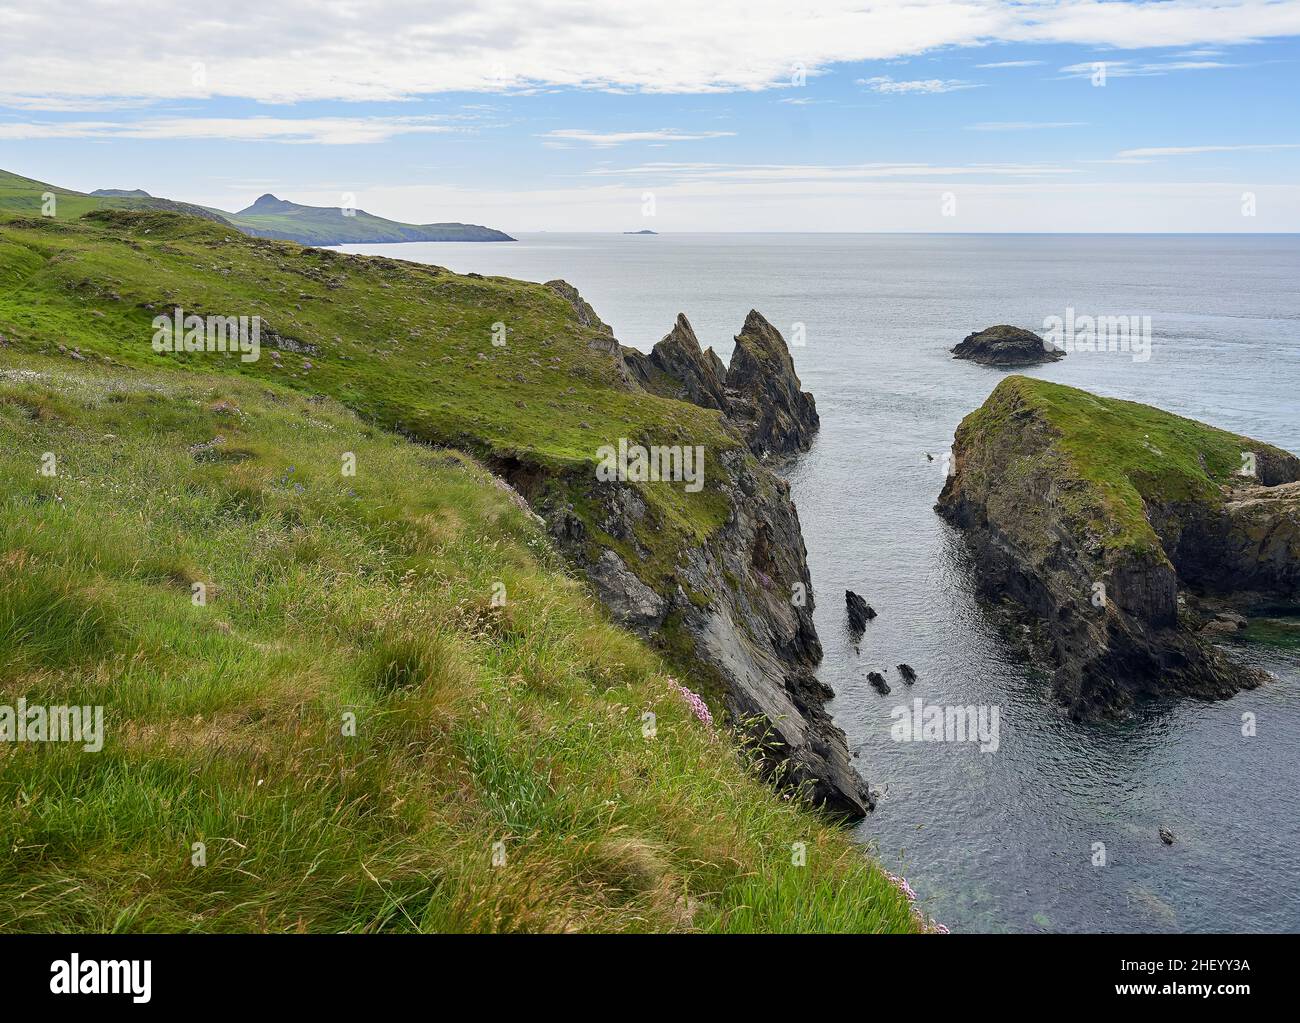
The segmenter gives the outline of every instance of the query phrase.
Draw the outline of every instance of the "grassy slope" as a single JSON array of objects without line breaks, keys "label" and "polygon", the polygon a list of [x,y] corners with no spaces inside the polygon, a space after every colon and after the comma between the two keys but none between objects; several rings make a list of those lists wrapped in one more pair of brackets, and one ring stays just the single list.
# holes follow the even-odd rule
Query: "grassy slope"
[{"label": "grassy slope", "polygon": [[[0,930],[756,929],[914,930],[906,899],[845,835],[774,795],[745,770],[740,753],[693,718],[656,659],[639,641],[608,624],[552,555],[544,536],[471,458],[414,445],[366,425],[334,403],[239,378],[130,371],[0,351],[0,703],[105,705],[107,741],[99,754],[62,744],[0,744]],[[791,843],[808,843],[808,867],[790,866]],[[658,714],[658,738],[642,737],[643,711]],[[190,866],[193,842],[207,843],[207,866]],[[38,473],[45,451],[58,456],[56,477]],[[506,842],[507,865],[490,866],[493,842]],[[356,453],[356,477],[342,475],[342,452]],[[357,736],[340,734],[345,711],[356,713]],[[207,606],[192,604],[193,582],[207,586]],[[506,585],[505,607],[491,607],[494,583]]]},{"label": "grassy slope", "polygon": [[[5,482],[0,518],[0,703],[105,703],[109,722],[104,752],[0,744],[0,929],[498,929],[911,930],[917,926],[899,892],[844,836],[755,782],[729,744],[694,721],[668,686],[662,664],[638,641],[609,625],[554,559],[542,536],[468,457],[415,446],[382,429],[396,425],[424,440],[469,442],[478,453],[586,470],[605,438],[677,433],[723,446],[714,415],[684,404],[616,391],[568,306],[546,288],[257,242],[203,221],[137,212],[113,223],[0,222],[0,476]],[[235,357],[154,355],[146,301],[208,312],[255,314],[321,352],[243,365]],[[652,492],[665,543],[691,542],[720,522],[720,496]],[[490,324],[510,324],[508,348],[490,347]],[[659,714],[659,739],[641,737],[643,710]],[[191,842],[207,842],[208,867],[189,866]],[[489,867],[491,843],[507,842],[508,867]],[[790,867],[792,842],[808,843],[808,868]],[[58,454],[58,477],[37,474],[43,452]],[[341,451],[357,452],[357,477],[340,475]],[[356,738],[339,734],[345,708],[358,714]],[[208,606],[190,604],[193,582],[208,585]],[[490,607],[494,582],[506,583],[506,608]],[[313,396],[332,393],[363,417]]]},{"label": "grassy slope", "polygon": [[[564,473],[594,473],[597,448],[625,437],[660,444],[704,444],[709,462],[705,480],[720,480],[717,455],[738,443],[720,427],[717,413],[677,401],[630,393],[617,387],[614,363],[587,348],[596,332],[579,325],[572,308],[549,288],[502,278],[476,278],[400,261],[355,257],[245,236],[220,225],[167,213],[109,211],[67,226],[38,220],[0,222],[0,332],[24,349],[43,351],[59,343],[134,366],[174,365],[267,378],[335,397],[368,420],[424,440],[469,447],[480,457],[538,465]],[[262,316],[266,326],[315,350],[309,354],[284,353],[277,362],[265,340],[261,360],[250,364],[209,354],[156,355],[150,347],[152,318],[177,303],[188,312]],[[727,502],[712,485],[697,494],[659,485],[642,488],[652,513],[640,526],[640,542],[651,554],[642,571],[651,582],[667,578],[677,551],[706,537],[726,520]],[[495,323],[506,326],[506,347],[492,346]]]},{"label": "grassy slope", "polygon": [[476,226],[451,223],[423,225],[409,225],[380,218],[362,211],[356,211],[354,216],[344,219],[339,208],[300,207],[290,211],[262,214],[229,213],[219,210],[213,211],[243,230],[256,233],[261,236],[292,238],[304,244],[319,245],[338,245],[343,237],[347,243],[379,243],[421,240],[421,235],[435,234],[438,241],[482,240],[485,229]]},{"label": "grassy slope", "polygon": [[958,431],[968,443],[993,442],[1010,416],[1028,408],[1039,414],[1058,436],[1057,450],[1028,452],[1026,458],[1053,460],[1052,472],[1063,480],[1085,484],[1071,487],[1062,495],[1108,548],[1159,551],[1159,540],[1146,517],[1146,501],[1211,501],[1218,498],[1221,486],[1240,468],[1242,451],[1259,451],[1272,446],[1138,403],[1106,398],[1060,384],[1016,375],[1005,378],[980,408],[966,417]]}]

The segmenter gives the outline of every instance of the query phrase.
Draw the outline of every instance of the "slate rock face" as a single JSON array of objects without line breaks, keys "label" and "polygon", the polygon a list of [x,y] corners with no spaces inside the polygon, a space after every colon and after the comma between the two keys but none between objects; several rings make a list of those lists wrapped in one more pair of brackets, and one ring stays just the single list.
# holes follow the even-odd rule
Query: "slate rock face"
[{"label": "slate rock face", "polygon": [[[860,820],[875,804],[867,784],[853,769],[846,739],[824,707],[834,692],[814,675],[823,653],[813,620],[814,602],[804,540],[788,484],[757,456],[805,449],[818,423],[812,396],[802,392],[783,338],[759,313],[749,313],[729,370],[711,349],[702,349],[689,321],[682,315],[649,355],[620,345],[589,304],[565,281],[547,285],[570,305],[579,324],[594,329],[593,360],[612,357],[615,372],[628,389],[685,401],[717,411],[739,444],[711,455],[709,487],[726,500],[727,520],[697,545],[679,550],[669,572],[647,572],[637,540],[638,530],[656,528],[634,482],[598,481],[586,473],[557,474],[556,468],[513,463],[496,466],[546,522],[557,545],[584,573],[611,616],[653,642],[672,632],[676,654],[684,653],[718,684],[729,719],[754,737],[766,771],[778,786],[796,788],[834,816]],[[575,511],[572,496],[580,493],[591,529]],[[619,541],[619,552],[601,544],[599,533]]]},{"label": "slate rock face", "polygon": [[1003,324],[970,334],[960,343],[951,350],[954,358],[974,361],[983,365],[998,367],[1021,367],[1059,360],[1064,357],[1065,353],[1048,345],[1038,334],[1025,329]]},{"label": "slate rock face", "polygon": [[679,313],[672,329],[655,347],[649,357],[635,352],[641,358],[629,360],[634,376],[647,390],[675,392],[670,395],[700,406],[726,413],[729,408],[725,385],[726,369],[712,349],[703,350],[690,323],[684,314]]},{"label": "slate rock face", "polygon": [[[1015,376],[1004,379],[980,410],[965,419],[956,434],[953,475],[947,480],[935,509],[964,532],[982,594],[1028,627],[1027,645],[1054,673],[1054,693],[1076,719],[1089,719],[1125,713],[1137,699],[1177,694],[1206,699],[1225,698],[1264,681],[1264,673],[1236,662],[1214,644],[1241,626],[1239,612],[1300,603],[1300,481],[1300,459],[1279,449],[1145,406],[1106,400],[1075,389]],[[1248,479],[1230,473],[1236,449],[1256,454],[1257,475]],[[1093,463],[1082,469],[1076,429],[1090,439],[1085,451]],[[1150,458],[1138,471],[1128,468],[1139,454]],[[1126,509],[1120,496],[1127,492],[1139,503]],[[1185,471],[1168,471],[1183,456]]]},{"label": "slate rock face", "polygon": [[736,340],[729,367],[725,367],[711,347],[703,350],[688,320],[680,313],[672,330],[647,354],[625,347],[622,354],[630,376],[647,391],[720,411],[725,422],[756,456],[785,456],[808,450],[820,424],[813,395],[803,390],[783,335],[758,312],[751,310]]},{"label": "slate rock face", "polygon": [[739,422],[752,451],[757,455],[772,454],[781,455],[808,450],[820,423],[813,396],[802,389],[784,338],[759,312],[751,310],[735,343],[726,379],[732,418]]}]

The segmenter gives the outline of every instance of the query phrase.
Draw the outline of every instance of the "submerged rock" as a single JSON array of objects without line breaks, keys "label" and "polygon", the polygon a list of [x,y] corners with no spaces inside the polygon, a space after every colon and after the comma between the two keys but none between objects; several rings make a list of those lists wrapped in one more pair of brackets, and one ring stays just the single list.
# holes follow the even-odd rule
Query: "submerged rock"
[{"label": "submerged rock", "polygon": [[1167,845],[1172,845],[1176,839],[1173,832],[1167,827],[1161,825],[1158,829],[1158,835],[1162,842]]},{"label": "submerged rock", "polygon": [[881,673],[874,671],[869,671],[867,677],[869,683],[883,695],[889,695],[892,690]]},{"label": "submerged rock", "polygon": [[[1143,697],[1175,693],[1214,700],[1257,685],[1267,676],[1255,669],[1231,662],[1213,643],[1196,608],[1203,598],[1242,609],[1300,602],[1300,481],[1300,460],[1280,449],[1136,403],[1113,400],[1048,382],[1013,375],[1002,381],[982,407],[965,419],[957,431],[953,467],[935,509],[965,532],[983,596],[1009,608],[1024,625],[1029,649],[1055,670],[1054,691],[1076,719],[1115,715]],[[1218,619],[1235,632],[1239,620]]]},{"label": "submerged rock", "polygon": [[970,334],[960,343],[951,350],[954,358],[974,361],[983,365],[998,367],[1022,367],[1062,359],[1065,353],[1049,345],[1038,334],[1025,329],[1003,324]]},{"label": "submerged rock", "polygon": [[909,685],[915,682],[917,676],[915,670],[909,665],[905,663],[899,663],[897,669],[904,682]]},{"label": "submerged rock", "polygon": [[867,622],[877,616],[875,611],[866,602],[862,597],[850,590],[846,590],[845,595],[849,630],[855,641],[861,638]]}]

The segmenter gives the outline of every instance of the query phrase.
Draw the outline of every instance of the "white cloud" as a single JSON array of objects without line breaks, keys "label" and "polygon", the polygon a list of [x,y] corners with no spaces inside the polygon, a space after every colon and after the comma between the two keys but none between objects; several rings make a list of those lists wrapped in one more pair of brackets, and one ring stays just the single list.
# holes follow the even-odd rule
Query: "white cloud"
[{"label": "white cloud", "polygon": [[788,84],[797,64],[813,75],[835,63],[895,59],[955,46],[1064,43],[1121,49],[1213,47],[1300,34],[1300,0],[1060,0],[1011,4],[995,0],[818,0],[796,10],[785,0],[661,0],[657,3],[612,4],[605,0],[384,0],[375,3],[243,0],[139,0],[125,5],[103,0],[45,0],[0,9],[0,96],[32,102],[107,97],[163,99],[235,96],[270,102],[318,100],[390,100],[450,91],[499,91],[550,86],[666,92],[755,90]]},{"label": "white cloud", "polygon": [[607,148],[624,144],[641,142],[658,143],[677,141],[693,141],[732,136],[735,132],[725,131],[685,132],[669,129],[611,132],[600,132],[583,129],[558,129],[539,135],[544,139],[566,142],[581,142],[600,148]]},{"label": "white cloud", "polygon": [[1029,178],[1077,173],[1074,168],[1040,164],[1004,163],[932,164],[921,162],[884,162],[838,165],[685,163],[677,162],[652,162],[623,168],[602,167],[587,171],[587,177],[638,179],[645,184],[649,178],[672,183],[737,182],[785,186],[813,182],[848,182],[906,178],[1006,177]]},{"label": "white cloud", "polygon": [[886,76],[880,76],[867,79],[858,79],[855,84],[862,85],[875,92],[895,94],[936,94],[978,87],[976,84],[955,80],[945,80],[935,79],[898,81]]},{"label": "white cloud", "polygon": [[1013,60],[1011,61],[1005,61],[980,64],[976,65],[977,68],[986,69],[1017,68],[1021,68],[1039,66],[1045,63],[1043,60]]},{"label": "white cloud", "polygon": [[1118,159],[1136,159],[1153,157],[1187,155],[1206,153],[1262,151],[1294,149],[1300,148],[1300,143],[1278,143],[1276,144],[1213,145],[1178,147],[1138,148],[1123,151],[1117,154]]},{"label": "white cloud", "polygon": [[97,121],[0,123],[0,140],[61,139],[123,139],[146,140],[210,139],[301,144],[310,143],[335,145],[377,143],[401,134],[450,132],[457,129],[433,117],[378,117],[358,118],[336,117],[301,118],[251,117],[247,118],[156,118],[133,122],[113,122]]},{"label": "white cloud", "polygon": [[1107,77],[1140,77],[1164,75],[1174,71],[1207,70],[1233,68],[1242,65],[1215,61],[1172,61],[1139,63],[1122,60],[1100,60],[1073,64],[1059,69],[1067,77],[1091,77],[1097,70],[1099,65],[1104,67]]},{"label": "white cloud", "polygon": [[1021,121],[1019,122],[982,122],[966,126],[967,130],[984,131],[1019,131],[1045,129],[1051,129],[1086,126],[1086,122],[1035,122]]}]

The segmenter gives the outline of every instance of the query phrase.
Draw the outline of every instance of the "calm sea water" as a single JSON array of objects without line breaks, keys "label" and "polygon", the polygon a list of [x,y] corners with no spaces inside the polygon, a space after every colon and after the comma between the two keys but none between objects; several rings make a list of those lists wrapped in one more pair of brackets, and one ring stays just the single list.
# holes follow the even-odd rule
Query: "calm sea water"
[{"label": "calm sea water", "polygon": [[[791,339],[803,323],[806,344],[792,350],[803,384],[816,395],[823,426],[814,448],[789,471],[809,551],[825,657],[820,674],[838,693],[831,708],[881,801],[857,834],[890,866],[908,877],[928,912],[958,931],[1300,931],[1300,650],[1252,645],[1243,656],[1275,673],[1270,685],[1217,704],[1170,700],[1122,723],[1083,726],[1066,721],[1047,695],[1047,685],[1010,652],[975,599],[960,537],[932,512],[954,428],[986,397],[1002,373],[951,359],[946,350],[971,331],[1002,321],[1038,329],[1048,315],[1150,315],[1154,346],[1146,363],[1121,353],[1076,354],[1030,373],[1109,395],[1148,402],[1300,452],[1300,236],[537,235],[509,244],[417,244],[345,248],[538,281],[561,277],[576,285],[624,343],[649,350],[682,310],[725,360],[748,309],[758,308]],[[890,711],[914,698],[941,704],[995,705],[1000,711],[1000,749],[982,754],[974,744],[895,742]],[[862,593],[879,613],[856,653],[843,629],[844,588]],[[868,669],[885,670],[894,694],[880,697],[864,680]],[[916,667],[917,684],[904,688],[892,667],[902,660]],[[1245,712],[1255,715],[1257,735],[1241,735]],[[1157,838],[1160,824],[1176,833],[1172,847]],[[1106,866],[1094,865],[1097,843],[1104,843]]]}]

